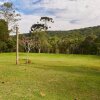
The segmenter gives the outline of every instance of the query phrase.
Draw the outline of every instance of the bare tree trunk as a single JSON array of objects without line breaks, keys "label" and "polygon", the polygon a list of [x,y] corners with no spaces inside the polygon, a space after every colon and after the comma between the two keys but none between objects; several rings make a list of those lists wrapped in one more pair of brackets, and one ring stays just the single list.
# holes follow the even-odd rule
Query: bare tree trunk
[{"label": "bare tree trunk", "polygon": [[59,54],[59,50],[60,49],[56,48],[55,53],[58,54]]},{"label": "bare tree trunk", "polygon": [[26,63],[28,64],[29,58],[29,49],[27,52],[27,58],[26,61],[27,59]]},{"label": "bare tree trunk", "polygon": [[41,48],[39,48],[38,51],[38,53],[41,53]]}]

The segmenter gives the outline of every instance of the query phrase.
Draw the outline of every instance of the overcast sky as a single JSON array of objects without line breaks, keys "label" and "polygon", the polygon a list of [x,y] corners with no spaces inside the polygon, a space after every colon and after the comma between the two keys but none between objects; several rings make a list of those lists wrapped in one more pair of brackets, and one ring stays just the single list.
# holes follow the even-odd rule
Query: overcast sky
[{"label": "overcast sky", "polygon": [[50,31],[51,30],[67,30],[80,28],[92,26],[100,25],[100,0],[0,0],[0,4],[1,4],[5,1],[12,1],[13,3],[17,9],[21,14],[22,19],[19,23],[20,27],[20,31],[25,33],[28,32],[29,32],[31,25],[36,23],[39,22],[40,17],[43,16],[48,16],[53,18],[55,22],[56,23],[49,23],[49,24],[51,27]]}]

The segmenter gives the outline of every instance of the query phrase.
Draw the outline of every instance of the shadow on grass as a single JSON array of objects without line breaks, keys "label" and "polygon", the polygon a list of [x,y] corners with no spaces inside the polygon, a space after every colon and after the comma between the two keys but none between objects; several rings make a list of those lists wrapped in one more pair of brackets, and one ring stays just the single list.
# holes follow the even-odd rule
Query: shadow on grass
[{"label": "shadow on grass", "polygon": [[50,66],[46,65],[42,65],[42,67],[37,67],[39,66],[33,67],[36,68],[46,70],[50,71],[49,70],[64,72],[75,73],[83,74],[90,75],[98,76],[99,78],[100,74],[100,70],[99,70],[95,68],[86,67],[82,66],[52,66],[48,65]]}]

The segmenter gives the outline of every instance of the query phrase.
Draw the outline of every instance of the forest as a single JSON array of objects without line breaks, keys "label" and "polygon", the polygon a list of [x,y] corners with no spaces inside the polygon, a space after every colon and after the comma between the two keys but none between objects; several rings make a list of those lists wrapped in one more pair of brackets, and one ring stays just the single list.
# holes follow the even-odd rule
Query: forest
[{"label": "forest", "polygon": [[[72,30],[67,30],[67,25],[65,31],[48,31],[49,27],[47,22],[51,22],[54,23],[54,22],[53,18],[47,17],[40,17],[40,21],[42,21],[45,23],[43,24],[39,23],[35,24],[33,22],[33,24],[30,28],[29,33],[25,33],[19,34],[19,51],[21,52],[25,52],[42,53],[48,53],[73,54],[86,54],[99,55],[100,53],[100,26],[97,26],[84,28]],[[17,13],[16,12],[15,8],[14,8],[12,3],[7,2],[0,6],[0,27],[0,52],[14,52],[16,51],[16,31],[15,34],[15,35],[10,35],[10,32],[13,32],[14,29],[15,32],[16,23],[17,22],[20,20],[21,15]],[[12,27],[9,31],[9,26],[13,26]]]},{"label": "forest", "polygon": [[[70,54],[86,54],[99,55],[100,53],[100,26],[95,26],[93,27],[89,27],[80,29],[65,31],[40,31],[25,33],[19,35],[19,51],[22,52],[27,52],[29,49],[29,52],[38,53],[53,53]],[[7,28],[7,24],[2,18],[0,21],[0,52],[15,52],[16,50],[16,35],[9,35],[8,26]]]}]

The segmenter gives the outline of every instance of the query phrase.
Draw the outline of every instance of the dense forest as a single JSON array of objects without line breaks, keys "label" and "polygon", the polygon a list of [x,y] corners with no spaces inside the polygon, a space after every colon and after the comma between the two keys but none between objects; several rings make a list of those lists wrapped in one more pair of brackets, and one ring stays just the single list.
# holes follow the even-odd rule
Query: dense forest
[{"label": "dense forest", "polygon": [[[25,34],[24,33],[19,35],[19,51],[22,52],[28,52],[45,53],[54,53],[71,54],[88,54],[99,55],[100,53],[100,26],[91,27],[79,29],[67,31],[48,31],[49,26],[48,28],[47,22],[51,22],[54,23],[53,18],[45,17],[41,17],[40,21],[42,21],[45,23],[43,24],[39,23],[37,24],[33,24],[31,28],[30,26],[31,31],[29,33]],[[15,23],[20,20],[20,14],[16,13],[16,11],[13,6],[13,3],[7,2],[4,3],[4,4],[0,6],[0,12],[1,10],[0,17],[0,52],[15,52],[16,50],[16,35],[14,36],[9,35],[12,30],[10,30],[8,29],[9,25],[17,26],[16,25]],[[39,31],[35,31],[32,29],[37,29],[35,28],[39,29]],[[45,29],[44,30],[40,30],[41,29]]]},{"label": "dense forest", "polygon": [[[25,52],[29,51],[29,52],[46,53],[54,53],[71,54],[88,54],[99,55],[100,53],[100,26],[94,26],[96,27],[91,27],[79,29],[67,31],[47,31],[35,32],[24,34],[20,34],[19,37],[19,51],[21,52]],[[5,21],[4,20],[0,20],[0,52],[15,52],[16,50],[16,36],[10,36],[9,33],[7,25]]]}]

